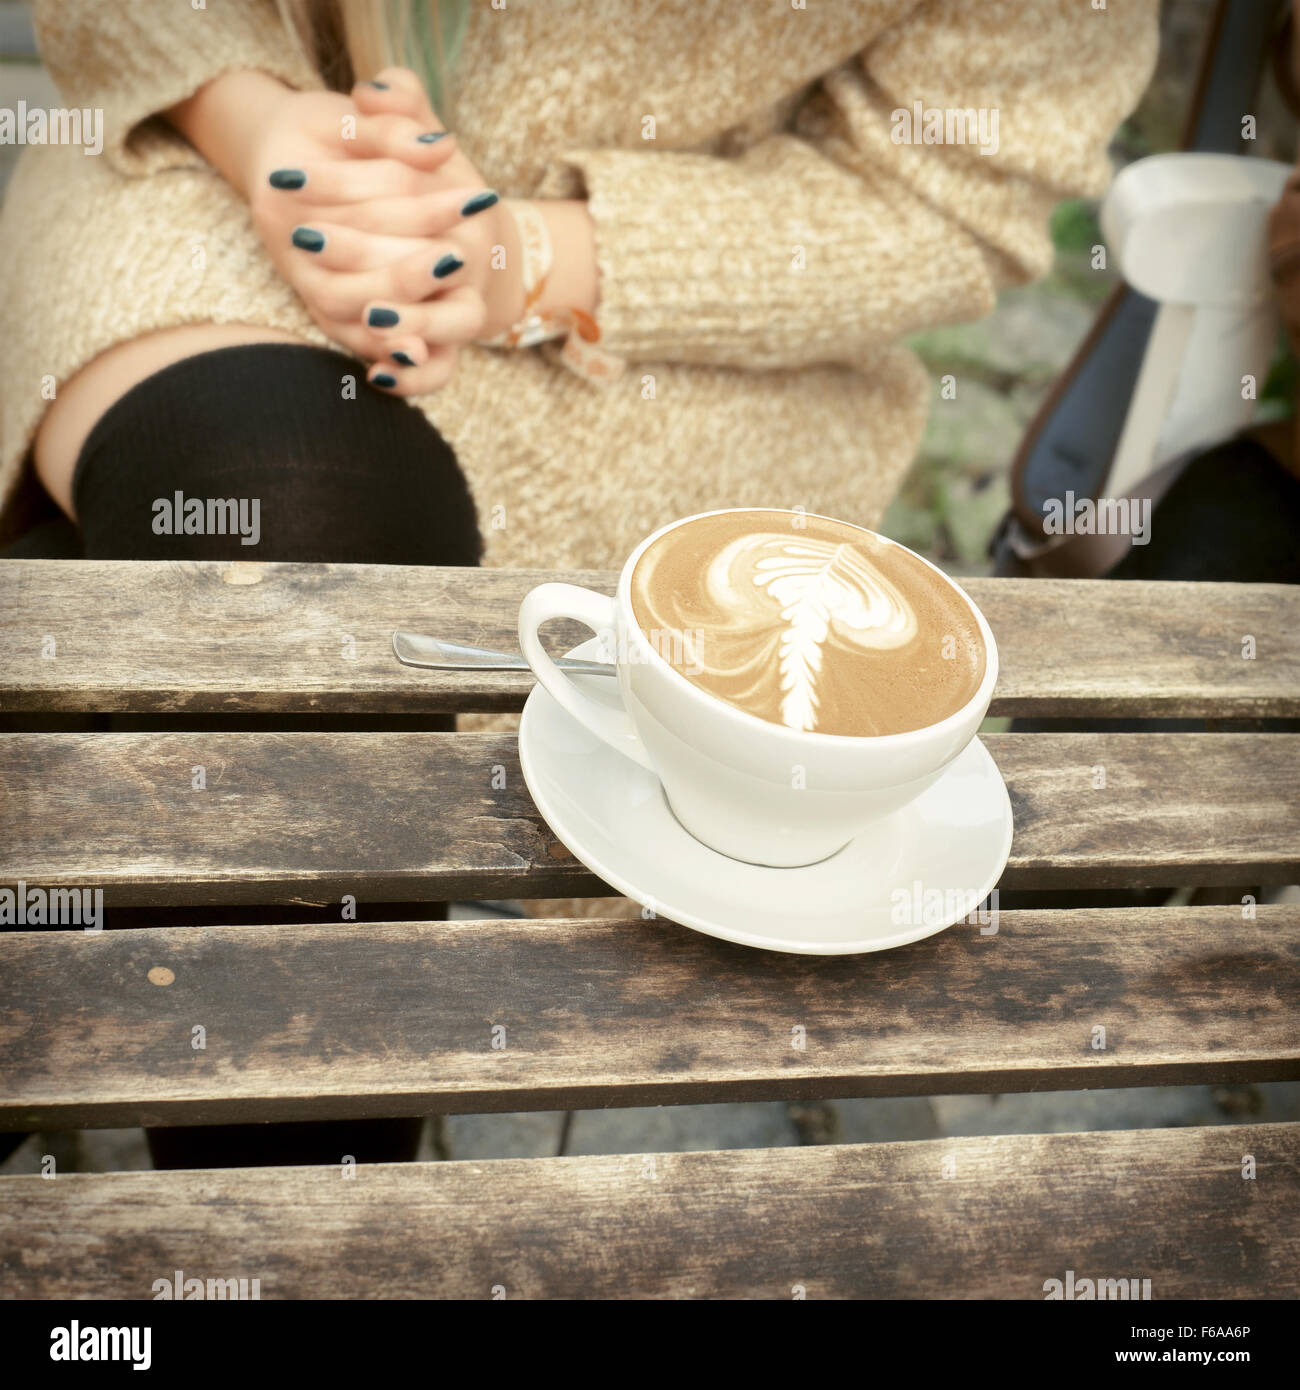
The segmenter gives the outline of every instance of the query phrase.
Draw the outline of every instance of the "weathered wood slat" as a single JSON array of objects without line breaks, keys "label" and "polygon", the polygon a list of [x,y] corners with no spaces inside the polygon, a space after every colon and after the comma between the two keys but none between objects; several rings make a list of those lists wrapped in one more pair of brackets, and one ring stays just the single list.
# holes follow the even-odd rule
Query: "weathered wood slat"
[{"label": "weathered wood slat", "polygon": [[[520,709],[534,683],[530,674],[429,672],[402,666],[392,653],[392,632],[399,629],[431,633],[454,641],[517,650],[517,612],[524,593],[558,575],[549,571],[498,571],[434,567],[259,563],[15,561],[0,566],[0,583],[9,591],[0,611],[0,710],[183,712],[419,712]],[[614,576],[598,572],[565,574],[573,582],[612,593]],[[573,623],[556,626],[553,647],[584,640],[592,634]],[[52,637],[56,656],[42,658]]]},{"label": "weathered wood slat", "polygon": [[[361,1167],[349,1182],[334,1167],[0,1178],[0,1290],[11,1297],[151,1299],[159,1278],[259,1279],[260,1298],[324,1298],[508,1298],[981,1298],[1043,1300],[1049,1279],[1093,1279],[1150,1281],[1149,1298],[1294,1299],[1300,1286],[1300,1124],[1078,1134],[1014,1136],[844,1146]],[[1253,1156],[1256,1176],[1243,1178],[1245,1155]]]},{"label": "weathered wood slat", "polygon": [[[516,709],[532,687],[529,675],[425,673],[400,666],[390,652],[394,628],[429,632],[459,641],[515,649],[518,601],[536,583],[558,578],[612,592],[613,573],[198,562],[85,562],[7,561],[0,571],[0,710],[183,712],[411,712]],[[990,620],[999,644],[1002,666],[993,714],[1250,718],[1300,716],[1300,590],[1282,585],[971,579],[965,583]],[[555,645],[586,635],[571,624],[555,633]],[[1254,659],[1242,658],[1247,638],[1254,642]]]},{"label": "weathered wood slat", "polygon": [[1300,880],[1300,736],[1228,734],[1002,734],[983,738],[1008,783],[1017,835],[1002,886],[1036,888],[1281,883]]},{"label": "weathered wood slat", "polygon": [[[965,923],[926,941],[870,958],[804,958],[754,952],[661,922],[497,921],[16,933],[0,938],[0,1128],[35,1129],[254,1121],[874,1095],[929,1094],[1300,1079],[1300,907],[1264,906],[1247,922],[1235,906],[1002,913],[994,935]],[[195,1027],[205,1030],[204,1049],[192,1047]]]},{"label": "weathered wood slat", "polygon": [[[345,893],[372,902],[592,894],[602,884],[566,852],[538,814],[521,779],[514,736],[486,734],[100,734],[0,734],[0,884],[103,887],[107,904],[337,904]],[[985,740],[1009,785],[1017,831],[1002,887],[1107,887],[1294,882],[1300,874],[1300,737],[1292,735],[987,735]],[[205,789],[193,788],[197,767],[204,768]]]}]

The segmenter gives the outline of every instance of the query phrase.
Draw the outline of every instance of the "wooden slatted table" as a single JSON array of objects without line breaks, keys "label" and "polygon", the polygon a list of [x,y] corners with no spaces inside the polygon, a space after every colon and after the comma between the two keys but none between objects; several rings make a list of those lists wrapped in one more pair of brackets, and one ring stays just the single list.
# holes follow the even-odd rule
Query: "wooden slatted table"
[{"label": "wooden slatted table", "polygon": [[[535,583],[559,577],[610,592],[613,575],[372,567],[8,561],[0,580],[0,886],[102,887],[110,931],[11,930],[0,937],[0,1128],[12,1130],[346,1118],[745,1100],[914,1095],[1300,1078],[1300,907],[1279,905],[1004,911],[995,935],[964,924],[892,953],[820,959],[752,952],[666,923],[601,920],[338,921],[344,892],[364,904],[600,894],[602,887],[542,823],[521,781],[513,735],[338,730],[340,717],[519,709],[531,677],[418,673],[392,659],[394,627],[511,647],[518,600]],[[316,1167],[0,1178],[0,1295],[148,1297],[159,1268],[260,1274],[263,1297],[342,1296],[646,1296],[1042,1296],[1043,1281],[1071,1269],[1153,1279],[1154,1296],[1293,1297],[1300,1292],[1300,1125],[1279,1124],[702,1153],[368,1166],[350,1183]],[[986,734],[1011,793],[1017,829],[1004,889],[1270,886],[1300,880],[1300,734],[1269,732],[1259,721],[1300,718],[1300,590],[1269,586],[970,580],[998,640],[1003,669],[992,715],[1213,720],[1214,732]],[[319,908],[318,921],[294,925],[188,925],[187,914],[285,905]],[[296,732],[214,727],[221,716],[299,716]],[[83,732],[83,715],[138,715],[146,730]],[[152,908],[163,925],[113,930],[113,909]],[[188,1046],[195,1019],[209,1030],[206,1051]]]}]

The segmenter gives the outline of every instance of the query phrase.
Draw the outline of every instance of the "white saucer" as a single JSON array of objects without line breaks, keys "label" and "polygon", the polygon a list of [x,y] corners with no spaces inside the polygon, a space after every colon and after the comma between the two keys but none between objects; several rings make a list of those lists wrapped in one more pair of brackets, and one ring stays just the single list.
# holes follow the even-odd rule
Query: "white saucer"
[{"label": "white saucer", "polygon": [[[524,779],[541,815],[570,852],[610,886],[660,917],[723,939],[763,949],[806,954],[850,954],[889,949],[929,936],[958,921],[994,888],[1009,857],[1013,830],[1009,797],[996,764],[977,738],[914,803],[889,818],[883,831],[860,837],[828,860],[808,867],[775,869],[739,862],[705,847],[682,828],[670,810],[657,778],[586,731],[538,684],[526,701],[518,737]],[[618,683],[604,676],[575,678],[595,698],[618,708]],[[600,659],[599,642],[593,638],[568,654]]]}]

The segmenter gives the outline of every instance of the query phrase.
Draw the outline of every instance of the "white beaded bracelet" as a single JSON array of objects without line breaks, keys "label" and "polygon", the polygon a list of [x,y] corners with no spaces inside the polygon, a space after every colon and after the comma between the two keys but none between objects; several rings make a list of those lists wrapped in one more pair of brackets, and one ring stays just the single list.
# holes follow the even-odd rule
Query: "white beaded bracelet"
[{"label": "white beaded bracelet", "polygon": [[591,315],[573,308],[539,312],[535,307],[542,297],[554,261],[552,244],[545,219],[535,204],[526,200],[504,200],[503,205],[516,221],[522,258],[521,279],[524,296],[524,311],[517,323],[488,339],[480,340],[482,346],[508,348],[530,348],[562,339],[559,358],[567,367],[589,380],[605,382],[618,378],[627,364],[599,347],[600,329]]}]

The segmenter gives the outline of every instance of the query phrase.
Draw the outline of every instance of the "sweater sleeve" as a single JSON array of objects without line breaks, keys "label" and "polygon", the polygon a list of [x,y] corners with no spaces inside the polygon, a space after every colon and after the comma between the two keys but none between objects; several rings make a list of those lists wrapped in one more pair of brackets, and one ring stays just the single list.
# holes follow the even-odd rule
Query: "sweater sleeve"
[{"label": "sweater sleeve", "polygon": [[[1151,74],[1157,47],[1156,0],[1113,0],[1102,10],[1077,0],[930,0],[816,84],[797,107],[791,131],[774,134],[733,158],[689,152],[617,149],[574,152],[565,159],[585,187],[597,239],[603,346],[625,358],[761,368],[861,362],[889,340],[927,327],[975,318],[992,309],[998,288],[1044,275],[1053,259],[1048,221],[1055,202],[1066,196],[1100,196],[1111,175],[1105,147],[1115,127],[1135,105]],[[950,110],[976,117],[966,143],[926,143],[926,127]]]},{"label": "sweater sleeve", "polygon": [[126,3],[108,3],[104,0],[33,0],[33,16],[40,52],[65,101],[74,107],[103,110],[105,156],[125,174],[147,174],[163,168],[203,164],[202,157],[159,116],[223,72],[239,69],[261,70],[296,88],[320,87],[319,79],[279,21],[274,0],[213,0],[197,9],[187,0],[130,0]]}]

